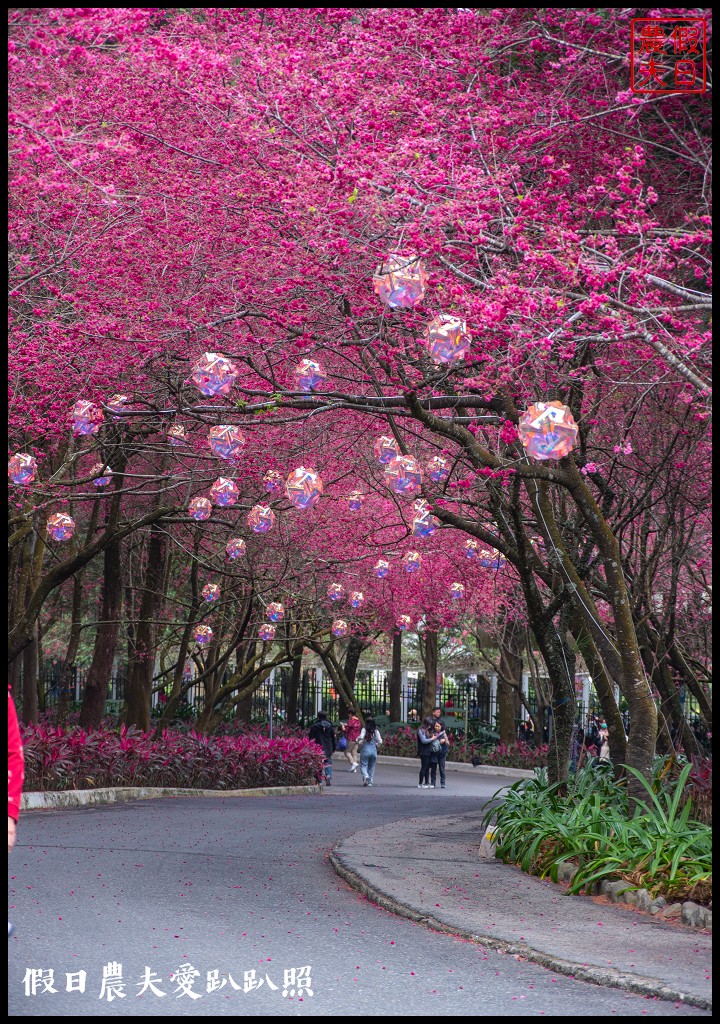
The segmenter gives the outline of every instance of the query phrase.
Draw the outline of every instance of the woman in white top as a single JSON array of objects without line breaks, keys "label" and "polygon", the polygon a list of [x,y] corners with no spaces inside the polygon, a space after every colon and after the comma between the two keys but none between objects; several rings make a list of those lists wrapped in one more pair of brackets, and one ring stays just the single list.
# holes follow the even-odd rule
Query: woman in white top
[{"label": "woman in white top", "polygon": [[376,727],[374,717],[366,718],[365,726],[361,731],[358,738],[358,745],[360,756],[360,769],[364,786],[373,786],[377,752],[382,743],[382,738]]}]

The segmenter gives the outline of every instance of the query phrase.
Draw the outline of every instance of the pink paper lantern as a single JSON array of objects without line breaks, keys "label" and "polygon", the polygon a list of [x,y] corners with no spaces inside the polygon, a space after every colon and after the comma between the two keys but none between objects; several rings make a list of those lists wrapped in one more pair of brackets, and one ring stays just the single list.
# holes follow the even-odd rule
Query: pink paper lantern
[{"label": "pink paper lantern", "polygon": [[568,455],[577,443],[578,427],[569,408],[558,401],[553,401],[548,403],[540,402],[531,405],[521,417],[518,427],[520,438],[527,455],[535,461],[554,459],[560,459]]},{"label": "pink paper lantern", "polygon": [[194,630],[193,635],[197,643],[201,646],[205,646],[210,643],[213,637],[213,631],[209,625],[197,625]]},{"label": "pink paper lantern", "polygon": [[268,470],[263,477],[263,487],[266,492],[272,494],[279,494],[282,492],[283,484],[283,479],[280,473],[274,470]]},{"label": "pink paper lantern", "polygon": [[173,424],[168,428],[167,437],[170,445],[176,447],[184,445],[186,442],[186,431],[183,425],[177,424]]},{"label": "pink paper lantern", "polygon": [[416,256],[412,255],[389,254],[378,268],[373,279],[373,288],[380,301],[391,309],[404,309],[413,308],[421,302],[426,292],[428,277],[422,261]]},{"label": "pink paper lantern", "polygon": [[460,600],[464,598],[465,594],[465,587],[461,582],[455,582],[450,585],[450,593],[453,600]]},{"label": "pink paper lantern", "polygon": [[283,604],[279,602],[270,602],[266,608],[266,614],[268,619],[272,622],[276,622],[281,621],[284,617],[285,612]]},{"label": "pink paper lantern", "polygon": [[48,517],[46,525],[48,534],[53,540],[61,542],[70,539],[73,535],[75,531],[75,521],[69,515],[62,513],[54,513]]},{"label": "pink paper lantern", "polygon": [[315,471],[301,466],[290,473],[286,481],[286,494],[292,505],[298,509],[308,509],[316,506],[323,492],[323,484],[319,474]]},{"label": "pink paper lantern", "polygon": [[305,392],[312,392],[327,379],[327,375],[318,362],[308,358],[303,358],[294,370],[294,374],[299,390]]},{"label": "pink paper lantern", "polygon": [[102,409],[88,401],[80,400],[73,406],[72,413],[73,424],[72,428],[73,432],[76,436],[85,436],[97,434],[101,427],[104,420],[104,416]]},{"label": "pink paper lantern", "polygon": [[465,321],[452,315],[446,314],[441,314],[432,320],[425,328],[424,339],[426,347],[432,361],[438,365],[456,363],[462,361],[471,344],[471,337],[467,330]]},{"label": "pink paper lantern", "polygon": [[201,593],[205,601],[209,603],[217,601],[220,596],[220,588],[217,584],[207,583],[202,589]]},{"label": "pink paper lantern", "polygon": [[199,497],[191,500],[189,504],[188,511],[190,516],[197,521],[205,521],[210,517],[212,510],[212,506],[209,500],[205,498]]},{"label": "pink paper lantern", "polygon": [[225,549],[227,558],[231,560],[234,560],[243,556],[246,554],[246,544],[244,540],[240,538],[232,538],[227,544]]},{"label": "pink paper lantern", "polygon": [[204,396],[226,396],[230,391],[237,376],[237,370],[231,360],[218,354],[206,352],[193,367],[191,379]]},{"label": "pink paper lantern", "polygon": [[396,628],[401,631],[407,630],[411,627],[412,623],[411,617],[408,615],[402,614],[397,617],[396,622]]},{"label": "pink paper lantern", "polygon": [[390,570],[390,565],[388,561],[384,559],[378,559],[373,568],[373,572],[376,577],[380,579],[386,578]]},{"label": "pink paper lantern", "polygon": [[365,597],[363,593],[358,591],[354,591],[349,593],[349,604],[355,609],[361,609],[365,603]]},{"label": "pink paper lantern", "polygon": [[340,583],[333,583],[328,586],[326,593],[329,599],[334,602],[344,599],[345,595],[345,589]]},{"label": "pink paper lantern", "polygon": [[374,453],[377,462],[382,465],[386,465],[401,454],[397,441],[391,436],[384,435],[377,438],[374,444]]},{"label": "pink paper lantern", "polygon": [[402,560],[404,567],[408,573],[416,573],[421,569],[422,563],[422,557],[420,553],[416,551],[409,551],[404,556]]},{"label": "pink paper lantern", "polygon": [[230,460],[240,453],[246,442],[245,436],[236,426],[225,424],[221,424],[211,428],[208,434],[208,442],[213,453],[222,459]]},{"label": "pink paper lantern", "polygon": [[92,467],[90,471],[90,475],[93,476],[93,485],[98,488],[105,486],[110,483],[113,475],[112,470],[101,462],[99,462]]},{"label": "pink paper lantern", "polygon": [[422,483],[422,473],[416,459],[411,456],[398,456],[385,467],[385,481],[394,493],[404,496],[411,496],[420,490]]},{"label": "pink paper lantern", "polygon": [[258,634],[260,640],[267,641],[272,641],[275,637],[276,631],[276,627],[269,623],[264,623],[259,627]]},{"label": "pink paper lantern", "polygon": [[239,491],[234,481],[226,478],[220,477],[212,484],[209,494],[212,502],[221,507],[227,507],[234,506],[237,502],[239,495]]},{"label": "pink paper lantern", "polygon": [[37,471],[37,462],[34,457],[26,453],[18,453],[9,459],[8,468],[8,477],[15,484],[19,486],[27,486],[35,480]]},{"label": "pink paper lantern", "polygon": [[253,507],[248,515],[247,522],[252,531],[256,533],[262,534],[266,533],[272,529],[275,523],[275,514],[267,505],[259,504]]},{"label": "pink paper lantern", "polygon": [[435,456],[427,462],[426,469],[428,476],[433,482],[440,483],[444,482],[449,478],[451,471],[451,464],[450,460],[442,456]]},{"label": "pink paper lantern", "polygon": [[348,632],[348,624],[345,620],[337,619],[332,622],[331,631],[335,637],[341,638],[346,636]]},{"label": "pink paper lantern", "polygon": [[350,511],[359,511],[362,507],[366,499],[366,495],[360,490],[354,490],[348,496],[348,507]]},{"label": "pink paper lantern", "polygon": [[465,556],[472,561],[478,557],[479,547],[480,547],[478,541],[473,539],[469,539],[464,542],[464,548]]},{"label": "pink paper lantern", "polygon": [[[109,399],[105,404],[113,413],[121,413],[129,401],[129,396],[122,394],[116,394]],[[117,415],[113,415],[112,419],[116,421],[124,419],[124,417]]]}]

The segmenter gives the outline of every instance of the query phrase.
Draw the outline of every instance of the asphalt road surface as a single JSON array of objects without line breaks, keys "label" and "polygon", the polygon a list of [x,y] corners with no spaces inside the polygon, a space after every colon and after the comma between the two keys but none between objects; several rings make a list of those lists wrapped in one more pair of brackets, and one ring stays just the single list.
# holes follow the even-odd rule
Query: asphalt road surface
[{"label": "asphalt road surface", "polygon": [[327,855],[336,842],[363,829],[427,813],[443,828],[443,814],[476,811],[505,780],[454,773],[446,791],[417,790],[417,772],[409,767],[380,765],[373,789],[366,789],[344,768],[336,768],[333,787],[322,795],[232,799],[182,798],[142,801],[84,809],[27,813],[21,820],[19,842],[10,859],[9,916],[17,928],[9,943],[9,1011],[11,1016],[413,1016],[710,1016],[705,1011],[588,984],[392,915],[358,895],[334,874]]}]

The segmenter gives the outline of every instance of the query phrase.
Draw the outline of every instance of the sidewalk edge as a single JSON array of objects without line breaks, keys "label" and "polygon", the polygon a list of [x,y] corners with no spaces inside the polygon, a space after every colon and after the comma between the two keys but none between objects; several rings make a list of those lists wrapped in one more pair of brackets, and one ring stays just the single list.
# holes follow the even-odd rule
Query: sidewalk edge
[{"label": "sidewalk edge", "polygon": [[417,911],[371,885],[359,874],[344,863],[342,857],[333,848],[328,858],[336,873],[354,889],[385,910],[434,930],[450,934],[501,952],[516,955],[562,974],[598,985],[679,1002],[706,1010],[712,1010],[712,1000],[692,993],[683,993],[652,978],[606,968],[592,967],[572,962],[519,943],[481,935],[443,922],[428,914]]},{"label": "sidewalk edge", "polygon": [[21,800],[21,811],[25,813],[31,811],[82,807],[101,804],[110,804],[132,800],[174,797],[224,797],[228,798],[247,797],[281,796],[303,794],[311,794],[316,795],[323,792],[323,786],[319,784],[306,786],[289,786],[269,787],[240,790],[207,790],[166,787],[114,787],[89,790],[72,790],[23,793]]}]

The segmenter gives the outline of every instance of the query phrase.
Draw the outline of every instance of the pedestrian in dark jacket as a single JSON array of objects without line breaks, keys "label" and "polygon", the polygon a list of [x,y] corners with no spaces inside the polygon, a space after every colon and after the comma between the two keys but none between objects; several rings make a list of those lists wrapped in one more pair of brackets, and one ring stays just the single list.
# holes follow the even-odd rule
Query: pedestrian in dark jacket
[{"label": "pedestrian in dark jacket", "polygon": [[433,729],[433,719],[429,716],[423,720],[422,726],[417,730],[417,752],[421,762],[418,788],[430,788],[430,783],[429,779],[431,756],[431,746],[434,740]]},{"label": "pedestrian in dark jacket", "polygon": [[332,755],[336,748],[336,741],[334,728],[328,720],[326,712],[320,711],[316,721],[309,730],[309,738],[321,747],[325,756],[324,769],[325,780],[328,787],[332,784]]}]

